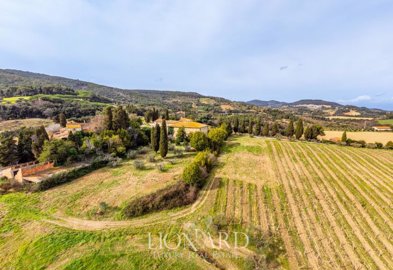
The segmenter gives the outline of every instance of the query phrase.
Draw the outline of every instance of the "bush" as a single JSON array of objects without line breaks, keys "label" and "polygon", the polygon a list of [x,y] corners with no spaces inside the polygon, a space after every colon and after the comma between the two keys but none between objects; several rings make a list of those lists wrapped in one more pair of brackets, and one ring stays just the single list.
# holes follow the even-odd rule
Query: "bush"
[{"label": "bush", "polygon": [[150,148],[148,147],[142,147],[137,150],[138,152],[138,154],[145,154],[149,152],[150,150]]},{"label": "bush", "polygon": [[138,170],[144,170],[145,168],[145,164],[144,162],[139,160],[135,160],[134,163],[134,168]]},{"label": "bush", "polygon": [[185,168],[183,172],[183,180],[186,184],[200,186],[203,184],[203,178],[201,169],[198,163],[196,162],[190,162]]},{"label": "bush", "polygon": [[131,150],[127,152],[127,158],[130,159],[135,159],[137,156],[138,152],[134,150]]},{"label": "bush", "polygon": [[109,162],[109,166],[114,167],[115,167],[119,166],[122,160],[121,158],[117,157],[115,158],[114,158],[110,161]]},{"label": "bush", "polygon": [[199,192],[197,188],[188,185],[181,181],[179,181],[174,185],[160,190],[154,193],[144,196],[144,197],[135,199],[128,204],[122,211],[122,215],[129,218],[139,216],[156,211],[176,208],[177,207],[184,206],[193,203],[196,199]]},{"label": "bush", "polygon": [[154,163],[155,162],[156,162],[155,156],[156,155],[152,154],[148,156],[148,162]]},{"label": "bush", "polygon": [[389,141],[389,143],[388,141],[385,147],[387,149],[393,150],[393,141]]},{"label": "bush", "polygon": [[[208,138],[205,133],[201,132],[190,133],[190,145],[195,149],[198,151],[202,151],[206,150],[209,146],[209,142]],[[188,151],[187,149],[187,145],[186,147],[186,151]]]},{"label": "bush", "polygon": [[166,166],[164,165],[166,164],[161,163],[156,166],[160,172],[166,172],[168,170]]},{"label": "bush", "polygon": [[214,151],[219,152],[220,149],[223,145],[227,135],[226,130],[222,128],[214,128],[210,130],[208,134],[208,138],[210,142],[211,148]]},{"label": "bush", "polygon": [[177,157],[182,157],[183,155],[183,151],[180,149],[176,149],[175,148],[174,153]]}]

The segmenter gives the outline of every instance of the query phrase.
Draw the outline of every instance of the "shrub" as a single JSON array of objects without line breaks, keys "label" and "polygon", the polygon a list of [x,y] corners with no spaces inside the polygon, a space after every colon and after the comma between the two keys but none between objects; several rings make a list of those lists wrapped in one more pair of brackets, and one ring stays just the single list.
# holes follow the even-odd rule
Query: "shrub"
[{"label": "shrub", "polygon": [[202,185],[203,179],[202,172],[199,165],[195,162],[190,162],[185,168],[183,172],[183,180],[186,184],[200,186]]},{"label": "shrub", "polygon": [[225,130],[222,128],[214,128],[210,130],[208,134],[208,138],[210,142],[211,148],[213,151],[217,151],[218,152],[222,146],[225,140],[227,135],[226,130]]},{"label": "shrub", "polygon": [[165,164],[161,163],[156,166],[160,172],[164,172],[168,171],[167,166],[166,168]]},{"label": "shrub", "polygon": [[150,147],[142,147],[137,150],[138,152],[138,154],[144,154],[148,153],[150,149],[148,148]]},{"label": "shrub", "polygon": [[[198,151],[203,151],[207,149],[209,147],[209,143],[208,138],[205,133],[201,132],[190,133],[190,143],[192,147]],[[186,147],[186,152],[187,150],[187,145]]]},{"label": "shrub", "polygon": [[152,163],[156,162],[155,157],[155,155],[153,154],[148,156],[148,161]]},{"label": "shrub", "polygon": [[131,150],[127,152],[127,158],[130,159],[135,159],[137,156],[138,152],[134,150]]},{"label": "shrub", "polygon": [[393,141],[389,141],[389,143],[388,141],[385,147],[387,149],[388,149],[392,150],[393,148]]},{"label": "shrub", "polygon": [[177,157],[182,157],[183,155],[183,151],[180,149],[176,149],[175,148],[174,153]]},{"label": "shrub", "polygon": [[134,168],[138,169],[136,170],[141,170],[145,169],[145,164],[144,162],[139,160],[135,160],[134,163]]},{"label": "shrub", "polygon": [[383,148],[383,144],[379,142],[375,142],[375,144],[378,149],[382,149]]},{"label": "shrub", "polygon": [[139,216],[156,211],[161,210],[171,209],[193,203],[196,199],[198,194],[198,189],[187,184],[179,180],[175,185],[167,187],[156,192],[145,196],[141,198],[137,198],[133,200],[124,208],[122,212],[123,216],[130,218]]},{"label": "shrub", "polygon": [[115,158],[114,158],[110,161],[109,162],[109,166],[114,167],[115,167],[119,166],[122,160],[121,158],[117,157]]}]

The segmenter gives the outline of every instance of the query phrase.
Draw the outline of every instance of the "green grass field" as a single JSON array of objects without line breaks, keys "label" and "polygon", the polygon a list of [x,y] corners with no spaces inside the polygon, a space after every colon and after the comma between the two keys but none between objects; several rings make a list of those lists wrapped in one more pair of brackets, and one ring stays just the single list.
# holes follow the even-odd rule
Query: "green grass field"
[{"label": "green grass field", "polygon": [[[255,269],[255,264],[262,268],[266,262],[264,258],[274,258],[267,268],[295,269],[299,268],[320,269],[392,269],[393,265],[393,214],[391,210],[393,191],[392,173],[393,151],[349,148],[311,143],[282,141],[244,136],[233,136],[228,143],[219,159],[219,163],[193,206],[150,214],[146,216],[128,220],[119,220],[115,210],[100,218],[91,214],[100,201],[107,201],[109,206],[121,208],[124,202],[139,194],[149,193],[178,177],[181,170],[190,157],[177,158],[167,173],[161,173],[150,163],[147,171],[136,171],[131,162],[126,162],[118,168],[104,168],[68,184],[40,193],[17,193],[0,196],[0,269]],[[214,249],[206,242],[191,237],[198,248],[198,252],[183,246],[175,251],[167,249],[157,250],[158,238],[153,238],[153,250],[148,247],[148,235],[170,234],[168,242],[173,248],[176,244],[175,233],[185,233],[191,235],[195,228],[211,233],[213,241],[217,243],[220,231],[229,232],[237,231],[249,234],[251,238],[248,248],[233,249],[235,239],[232,235],[228,239],[231,248]],[[264,235],[263,241],[259,242],[257,235]]]},{"label": "green grass field", "polygon": [[23,96],[7,97],[2,99],[2,104],[14,104],[19,101],[24,100],[28,101],[29,100],[33,100],[41,98],[46,98],[54,100],[56,99],[60,99],[70,101],[74,101],[78,102],[82,104],[89,104],[101,106],[106,106],[107,104],[99,102],[92,102],[88,100],[91,96],[92,95],[91,91],[83,90],[77,90],[77,95],[69,95],[55,94],[51,95],[45,94],[41,94],[30,96]]},{"label": "green grass field", "polygon": [[378,123],[382,125],[393,125],[393,119],[387,119],[383,120],[378,120]]}]

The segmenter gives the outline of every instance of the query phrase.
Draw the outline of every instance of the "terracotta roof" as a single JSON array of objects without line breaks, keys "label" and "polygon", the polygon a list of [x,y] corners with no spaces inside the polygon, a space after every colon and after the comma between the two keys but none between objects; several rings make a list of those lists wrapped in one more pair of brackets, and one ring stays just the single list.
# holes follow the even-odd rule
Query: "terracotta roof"
[{"label": "terracotta roof", "polygon": [[391,129],[391,127],[389,126],[373,126],[373,128],[384,129]]},{"label": "terracotta roof", "polygon": [[[197,122],[195,122],[190,119],[185,118],[181,118],[181,120],[179,121],[170,120],[166,121],[166,123],[168,127],[179,128],[183,127],[186,128],[199,128],[208,127],[206,126],[208,125]],[[161,125],[162,121],[162,119],[157,119],[155,122]]]}]

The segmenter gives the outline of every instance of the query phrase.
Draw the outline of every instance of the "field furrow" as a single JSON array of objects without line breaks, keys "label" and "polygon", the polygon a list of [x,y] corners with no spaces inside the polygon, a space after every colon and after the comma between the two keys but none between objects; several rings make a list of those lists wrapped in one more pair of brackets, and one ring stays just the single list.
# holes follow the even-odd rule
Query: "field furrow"
[{"label": "field furrow", "polygon": [[256,186],[255,191],[258,219],[259,228],[260,228],[262,232],[267,233],[269,230],[269,222],[268,213],[267,213],[265,204],[264,195],[262,191],[263,187],[259,186]]},{"label": "field furrow", "polygon": [[289,209],[290,207],[291,214],[300,237],[304,245],[305,250],[305,254],[307,255],[310,267],[317,269],[319,265],[318,257],[319,257],[318,251],[315,250],[315,247],[309,238],[309,234],[306,228],[308,228],[307,224],[304,223],[303,214],[302,216],[303,211],[300,210],[289,185],[290,181],[287,177],[282,165],[279,160],[277,150],[273,144],[272,147],[273,155],[275,160],[274,160],[277,164],[278,172],[278,176],[283,186],[288,199]]},{"label": "field furrow", "polygon": [[[312,148],[308,144],[307,147],[310,152],[319,163],[323,167],[330,179],[334,180],[339,188],[341,189],[342,196],[345,197],[349,196],[346,204],[337,203],[342,213],[349,225],[355,235],[360,242],[364,249],[366,254],[368,254],[378,268],[383,269],[387,267],[380,257],[381,251],[372,244],[372,239],[366,234],[364,232],[363,226],[365,225],[361,219],[353,211],[357,208],[351,207],[353,208],[348,209],[349,206],[354,204],[358,206],[359,202],[354,198],[352,193],[346,187],[342,182],[332,170],[321,158],[315,151],[316,150]],[[367,215],[362,211],[360,212],[364,215]]]},{"label": "field furrow", "polygon": [[298,194],[304,194],[304,196],[300,196],[303,200],[307,208],[308,218],[312,224],[314,235],[313,233],[313,238],[317,246],[321,245],[321,249],[324,249],[321,253],[322,264],[327,268],[332,267],[336,269],[340,268],[341,261],[340,263],[341,258],[337,257],[338,261],[332,259],[329,254],[334,254],[334,248],[328,238],[325,234],[321,222],[317,219],[316,208],[316,201],[313,193],[306,185],[306,176],[305,178],[300,165],[289,158],[288,145],[284,145],[281,149],[284,156],[286,162],[287,168],[291,173],[298,189],[304,191]]},{"label": "field furrow", "polygon": [[[306,187],[305,194],[311,194],[313,198],[312,204],[315,210],[315,217],[322,227],[324,238],[328,243],[333,251],[328,254],[334,254],[334,257],[341,266],[346,267],[348,266],[348,262],[351,262],[350,257],[354,255],[354,252],[348,250],[349,245],[342,232],[338,230],[338,226],[332,214],[334,212],[327,202],[328,198],[325,198],[327,192],[322,192],[319,186],[316,182],[317,176],[311,174],[310,169],[306,165],[303,155],[292,148],[292,144],[288,144],[286,148],[292,159],[302,163],[302,167],[298,165],[299,169],[298,173],[304,175],[303,182]],[[360,264],[356,259],[351,266],[355,267]]]},{"label": "field furrow", "polygon": [[320,191],[319,196],[324,199],[320,199],[321,205],[325,210],[325,213],[329,219],[335,232],[339,238],[342,246],[344,248],[355,268],[358,269],[364,266],[368,268],[374,264],[367,252],[362,246],[361,242],[354,233],[351,226],[353,222],[347,220],[348,211],[342,205],[346,203],[342,199],[343,194],[340,191],[332,182],[327,180],[326,171],[321,170],[321,164],[311,158],[312,154],[304,149],[303,146],[296,145],[295,149],[300,153],[312,171],[319,179],[315,184],[319,187]]}]

